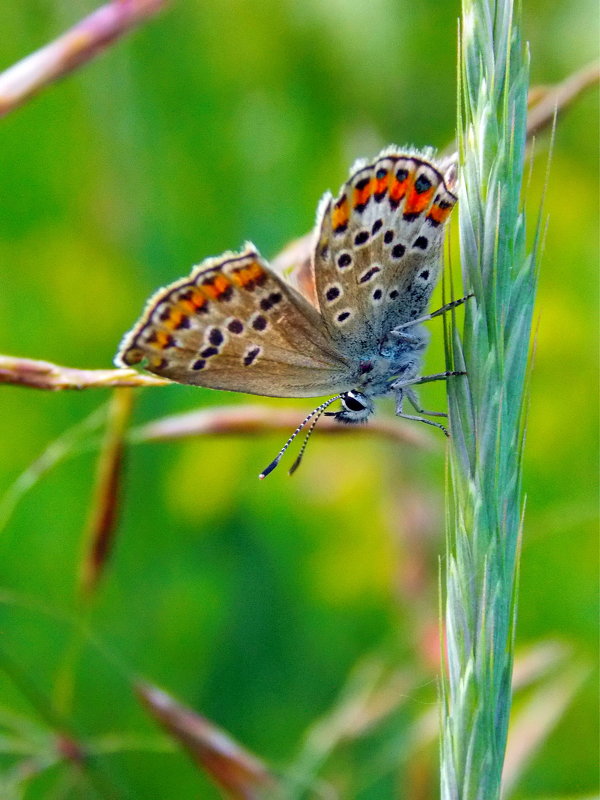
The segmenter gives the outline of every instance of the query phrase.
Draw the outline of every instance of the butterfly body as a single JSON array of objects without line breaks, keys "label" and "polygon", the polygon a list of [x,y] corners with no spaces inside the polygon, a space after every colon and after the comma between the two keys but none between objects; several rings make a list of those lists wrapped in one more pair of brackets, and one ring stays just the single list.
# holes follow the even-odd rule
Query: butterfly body
[{"label": "butterfly body", "polygon": [[387,148],[372,162],[358,162],[335,198],[328,192],[320,202],[311,267],[312,298],[303,295],[271,268],[250,243],[239,254],[229,253],[202,263],[188,276],[157,292],[148,302],[144,315],[124,338],[115,361],[120,367],[141,364],[150,371],[181,383],[276,397],[301,397],[335,395],[342,401],[342,410],[334,414],[340,422],[364,421],[373,411],[373,397],[395,393],[397,412],[403,417],[402,402],[405,395],[417,408],[412,385],[441,376],[419,377],[428,335],[421,324],[439,274],[445,224],[457,199],[452,190],[456,180],[454,163],[434,161],[431,153]]}]

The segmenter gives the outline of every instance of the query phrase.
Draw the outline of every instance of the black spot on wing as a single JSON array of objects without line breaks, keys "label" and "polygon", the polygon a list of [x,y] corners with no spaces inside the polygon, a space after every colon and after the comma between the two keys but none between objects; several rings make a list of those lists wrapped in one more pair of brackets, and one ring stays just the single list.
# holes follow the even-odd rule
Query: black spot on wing
[{"label": "black spot on wing", "polygon": [[261,315],[257,315],[252,322],[252,326],[254,330],[259,331],[264,331],[267,326],[267,321],[265,317]]},{"label": "black spot on wing", "polygon": [[362,274],[359,279],[359,283],[365,283],[371,280],[375,275],[381,271],[380,266],[373,266]]},{"label": "black spot on wing", "polygon": [[244,357],[243,362],[244,366],[250,366],[257,358],[261,351],[261,347],[253,347],[247,351]]},{"label": "black spot on wing", "polygon": [[222,333],[219,328],[214,328],[210,330],[208,337],[208,341],[213,345],[217,347],[223,343],[224,338]]},{"label": "black spot on wing", "polygon": [[414,188],[417,193],[421,194],[427,191],[431,188],[432,184],[430,180],[424,175],[420,175],[415,182]]}]

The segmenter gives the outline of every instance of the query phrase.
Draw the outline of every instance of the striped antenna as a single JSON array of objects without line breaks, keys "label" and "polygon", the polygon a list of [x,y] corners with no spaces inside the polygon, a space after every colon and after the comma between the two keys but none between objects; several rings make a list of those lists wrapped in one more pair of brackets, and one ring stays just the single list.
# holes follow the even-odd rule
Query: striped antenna
[{"label": "striped antenna", "polygon": [[290,470],[289,474],[292,474],[299,465],[302,456],[306,446],[307,441],[317,421],[327,407],[337,400],[341,398],[343,394],[339,394],[323,403],[311,412],[296,429],[284,445],[276,457],[259,475],[259,479],[262,480],[276,468],[284,453],[299,433],[312,418],[317,416],[310,428],[302,448],[299,456]]},{"label": "striped antenna", "polygon": [[307,432],[298,455],[288,472],[290,476],[297,470],[301,462],[309,440],[320,418],[324,414],[324,409],[317,413],[316,414]]}]

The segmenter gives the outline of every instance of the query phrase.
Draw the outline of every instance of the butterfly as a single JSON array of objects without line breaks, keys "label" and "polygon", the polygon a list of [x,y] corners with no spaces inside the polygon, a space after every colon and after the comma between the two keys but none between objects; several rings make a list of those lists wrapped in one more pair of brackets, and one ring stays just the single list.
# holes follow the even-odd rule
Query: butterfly
[{"label": "butterfly", "polygon": [[[319,204],[309,277],[313,302],[273,269],[250,242],[238,253],[228,252],[195,266],[191,274],[152,295],[141,318],[124,338],[114,362],[119,366],[143,365],[148,371],[180,383],[274,397],[317,397],[334,394],[306,417],[260,477],[271,473],[297,434],[312,420],[302,447],[289,473],[296,470],[317,420],[325,413],[346,424],[366,421],[374,412],[374,397],[391,394],[395,397],[397,416],[436,426],[448,435],[444,426],[424,416],[447,416],[422,409],[413,386],[465,373],[457,372],[419,375],[429,333],[420,324],[464,302],[467,298],[458,299],[427,315],[426,310],[441,269],[444,230],[455,202],[456,168],[454,160],[436,161],[432,152],[389,147],[371,161],[357,161],[336,197],[327,192]],[[405,399],[415,408],[416,415],[404,413]],[[338,399],[342,408],[334,413],[325,410]]]}]

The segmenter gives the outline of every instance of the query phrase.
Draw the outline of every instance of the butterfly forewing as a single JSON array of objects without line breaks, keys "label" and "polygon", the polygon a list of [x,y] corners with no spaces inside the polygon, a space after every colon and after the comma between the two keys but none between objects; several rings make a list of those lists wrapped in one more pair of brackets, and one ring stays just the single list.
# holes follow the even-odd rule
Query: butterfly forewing
[{"label": "butterfly forewing", "polygon": [[142,363],[149,371],[181,383],[279,397],[317,396],[344,391],[352,387],[354,378],[350,362],[341,355],[331,341],[321,315],[293,288],[276,275],[253,248],[248,247],[240,254],[228,254],[206,261],[194,270],[191,275],[161,290],[152,297],[141,319],[124,339],[116,363],[129,366]]},{"label": "butterfly forewing", "polygon": [[333,341],[356,353],[356,357],[368,356],[391,329],[424,313],[440,270],[444,225],[457,199],[451,192],[451,179],[444,180],[444,173],[454,174],[449,165],[436,164],[424,156],[385,150],[372,164],[357,164],[336,199],[326,194],[322,202],[314,255],[314,271],[318,301],[326,326]]}]

